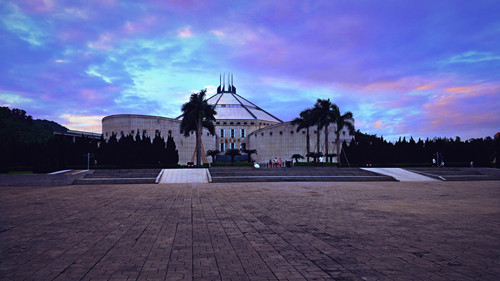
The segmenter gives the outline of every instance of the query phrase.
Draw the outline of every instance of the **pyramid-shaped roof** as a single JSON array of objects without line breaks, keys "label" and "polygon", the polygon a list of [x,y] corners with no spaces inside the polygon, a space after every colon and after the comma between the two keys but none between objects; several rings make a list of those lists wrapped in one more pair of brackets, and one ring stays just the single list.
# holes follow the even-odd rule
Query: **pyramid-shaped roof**
[{"label": "pyramid-shaped roof", "polygon": [[217,94],[214,95],[207,100],[209,104],[213,104],[217,113],[216,119],[255,119],[273,122],[282,123],[283,121],[266,111],[244,98],[236,93],[236,87],[232,84],[232,75],[227,90],[224,82],[221,86],[221,83],[217,89]]}]

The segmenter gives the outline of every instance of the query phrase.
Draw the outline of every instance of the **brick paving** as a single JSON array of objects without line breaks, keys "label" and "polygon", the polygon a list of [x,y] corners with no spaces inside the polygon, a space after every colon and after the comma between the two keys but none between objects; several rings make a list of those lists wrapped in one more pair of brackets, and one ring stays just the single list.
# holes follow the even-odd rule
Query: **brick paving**
[{"label": "brick paving", "polygon": [[103,185],[44,187],[0,187],[0,280],[424,280],[498,280],[500,273],[500,182],[476,182],[418,182],[414,183],[382,182],[322,182],[141,185]]}]

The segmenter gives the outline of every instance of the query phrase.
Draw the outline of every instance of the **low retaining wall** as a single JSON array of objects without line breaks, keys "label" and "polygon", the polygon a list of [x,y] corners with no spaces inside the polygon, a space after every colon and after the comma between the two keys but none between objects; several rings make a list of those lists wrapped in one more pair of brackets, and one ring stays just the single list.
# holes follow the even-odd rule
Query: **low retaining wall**
[{"label": "low retaining wall", "polygon": [[80,179],[89,174],[94,172],[92,171],[86,171],[81,173],[73,174],[23,174],[0,174],[0,186],[56,186],[71,185],[76,179]]}]

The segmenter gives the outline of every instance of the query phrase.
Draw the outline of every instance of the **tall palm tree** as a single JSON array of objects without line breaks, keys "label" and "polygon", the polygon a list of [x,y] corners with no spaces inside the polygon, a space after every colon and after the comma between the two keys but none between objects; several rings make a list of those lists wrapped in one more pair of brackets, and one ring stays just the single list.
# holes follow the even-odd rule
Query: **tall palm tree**
[{"label": "tall palm tree", "polygon": [[[320,139],[321,121],[321,114],[318,108],[314,107],[312,110],[312,121],[316,126],[316,134],[317,138],[316,143],[317,149],[316,154],[319,154],[320,152]],[[316,157],[314,157],[315,160],[313,161],[316,161]]]},{"label": "tall palm tree", "polygon": [[353,122],[352,123],[353,118],[353,114],[351,112],[347,112],[344,114],[342,116],[338,107],[334,107],[336,108],[332,108],[333,112],[336,117],[335,121],[336,127],[335,131],[336,135],[336,141],[337,157],[337,161],[340,162],[340,144],[341,146],[340,135],[341,131],[345,128],[349,131],[350,134],[354,134],[355,130],[355,128]]},{"label": "tall palm tree", "polygon": [[[296,132],[297,131],[298,132],[301,130],[305,128],[306,130],[306,155],[309,155],[310,151],[310,138],[309,127],[313,125],[312,118],[312,109],[306,109],[300,113],[300,117],[296,118],[292,120],[291,124],[297,126]],[[309,156],[307,156],[307,162],[309,162]]]},{"label": "tall palm tree", "polygon": [[336,104],[332,104],[329,99],[318,99],[315,105],[315,108],[317,112],[319,120],[318,120],[320,128],[324,128],[325,142],[325,155],[329,155],[329,149],[328,128],[330,124],[334,123],[336,118],[335,111],[336,109],[338,112],[338,107]]},{"label": "tall palm tree", "polygon": [[196,165],[201,167],[201,150],[202,146],[201,141],[202,131],[203,127],[207,129],[211,135],[215,135],[215,127],[214,125],[216,112],[212,105],[208,104],[206,97],[206,88],[197,93],[193,93],[188,102],[182,105],[181,109],[183,113],[183,117],[180,126],[180,130],[187,138],[191,132],[196,132]]}]

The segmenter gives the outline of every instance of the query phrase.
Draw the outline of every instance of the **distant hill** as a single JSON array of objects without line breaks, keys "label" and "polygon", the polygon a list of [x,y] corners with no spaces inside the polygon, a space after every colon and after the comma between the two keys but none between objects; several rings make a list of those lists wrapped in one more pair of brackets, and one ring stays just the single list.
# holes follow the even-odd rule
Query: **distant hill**
[{"label": "distant hill", "polygon": [[0,107],[0,143],[22,143],[43,142],[52,136],[54,131],[66,133],[69,129],[53,121],[37,119],[33,120],[32,116],[26,114],[24,110],[14,108],[12,110],[7,107]]}]

